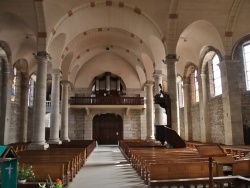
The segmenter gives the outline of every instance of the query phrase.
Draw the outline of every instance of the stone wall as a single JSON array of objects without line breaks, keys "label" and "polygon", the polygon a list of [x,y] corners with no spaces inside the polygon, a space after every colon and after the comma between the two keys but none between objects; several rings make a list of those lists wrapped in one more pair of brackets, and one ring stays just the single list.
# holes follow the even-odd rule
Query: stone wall
[{"label": "stone wall", "polygon": [[10,118],[11,116],[10,123],[11,121],[9,129],[9,135],[8,140],[9,138],[9,143],[14,143],[19,142],[19,136],[18,132],[19,134],[20,124],[20,105],[19,105],[15,102],[11,102],[11,109]]},{"label": "stone wall", "polygon": [[69,109],[69,139],[72,140],[80,140],[84,139],[84,110],[82,109]]},{"label": "stone wall", "polygon": [[33,107],[28,107],[28,125],[27,140],[30,141],[31,141],[33,132],[33,117],[34,111]]},{"label": "stone wall", "polygon": [[140,110],[130,110],[130,111],[129,115],[124,115],[123,120],[123,138],[126,139],[141,139],[141,122],[140,118],[141,112]]},{"label": "stone wall", "polygon": [[126,115],[125,111],[122,109],[113,110],[111,109],[104,109],[92,110],[90,114],[87,114],[85,110],[81,109],[69,109],[69,138],[72,140],[79,139],[83,139],[87,140],[92,139],[93,135],[93,119],[95,115],[102,113],[114,113],[120,115],[123,119],[123,138],[126,139],[145,139],[146,137],[146,119],[145,114],[142,114],[141,110],[130,110],[128,114]]},{"label": "stone wall", "polygon": [[195,103],[197,104],[192,105],[191,109],[192,125],[192,140],[196,141],[200,141],[201,139],[200,121],[200,114],[199,103]]},{"label": "stone wall", "polygon": [[224,125],[223,121],[224,119],[223,112],[223,108],[222,97],[221,95],[210,99],[209,102],[209,108],[210,122],[211,134],[211,138],[212,142],[217,143],[225,143]]},{"label": "stone wall", "polygon": [[242,104],[242,118],[244,119],[242,119],[244,131],[244,140],[245,144],[250,144],[250,95],[249,93],[247,94],[242,94],[241,102]]},{"label": "stone wall", "polygon": [[185,138],[185,131],[184,116],[184,108],[180,108],[179,111],[179,120],[180,132],[180,136],[183,138]]}]

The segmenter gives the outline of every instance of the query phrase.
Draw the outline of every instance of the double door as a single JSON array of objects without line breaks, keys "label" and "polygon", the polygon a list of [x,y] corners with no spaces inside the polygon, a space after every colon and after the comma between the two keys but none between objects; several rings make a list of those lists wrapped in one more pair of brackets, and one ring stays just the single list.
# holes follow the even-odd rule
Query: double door
[{"label": "double door", "polygon": [[114,114],[99,114],[101,115],[96,115],[93,119],[93,139],[97,140],[98,144],[103,145],[117,145],[119,140],[123,139],[123,122],[121,116]]}]

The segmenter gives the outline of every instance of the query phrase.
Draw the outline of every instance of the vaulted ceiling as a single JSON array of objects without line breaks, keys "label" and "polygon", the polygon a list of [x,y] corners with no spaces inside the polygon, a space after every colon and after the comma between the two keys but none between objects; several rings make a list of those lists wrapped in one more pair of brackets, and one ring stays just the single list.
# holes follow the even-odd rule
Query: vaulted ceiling
[{"label": "vaulted ceiling", "polygon": [[32,54],[37,51],[43,50],[48,52],[52,58],[51,62],[48,67],[48,73],[53,69],[61,69],[63,80],[70,80],[75,87],[88,87],[94,77],[106,71],[110,71],[115,74],[121,76],[128,88],[142,88],[146,81],[152,81],[154,72],[162,72],[166,80],[167,68],[163,62],[168,54],[175,54],[178,59],[176,70],[179,75],[183,75],[187,64],[192,63],[197,66],[199,65],[200,55],[206,46],[212,46],[224,56],[230,54],[234,45],[242,36],[249,34],[250,28],[248,21],[250,14],[250,1],[246,0],[125,0],[92,1],[88,0],[14,0],[8,1],[0,0],[0,40],[7,43],[11,51],[11,60],[13,64],[20,59],[24,59],[28,62],[29,74],[35,73],[37,64]]}]

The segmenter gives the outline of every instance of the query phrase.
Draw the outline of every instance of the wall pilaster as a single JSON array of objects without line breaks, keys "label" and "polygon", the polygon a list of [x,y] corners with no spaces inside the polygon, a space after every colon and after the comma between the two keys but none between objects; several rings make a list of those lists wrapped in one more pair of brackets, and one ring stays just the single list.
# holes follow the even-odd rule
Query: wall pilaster
[{"label": "wall pilaster", "polygon": [[224,59],[226,60],[221,61],[219,65],[220,69],[221,69],[222,87],[222,95],[224,119],[225,139],[225,144],[230,145],[235,145],[244,144],[243,124],[242,119],[241,98],[240,90],[239,89],[238,76],[235,72],[237,69],[237,65],[238,61]]}]

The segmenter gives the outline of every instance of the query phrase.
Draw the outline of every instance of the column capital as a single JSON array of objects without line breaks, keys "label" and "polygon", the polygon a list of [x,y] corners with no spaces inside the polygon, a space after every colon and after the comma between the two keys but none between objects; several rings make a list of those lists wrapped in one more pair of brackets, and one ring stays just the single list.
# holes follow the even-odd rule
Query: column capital
[{"label": "column capital", "polygon": [[52,69],[52,74],[61,74],[61,70],[59,69]]},{"label": "column capital", "polygon": [[166,57],[166,61],[165,59],[164,64],[168,65],[166,66],[171,65],[175,65],[175,64],[178,59],[176,56],[176,54],[168,54]]},{"label": "column capital", "polygon": [[59,69],[52,69],[51,75],[54,76],[61,76],[61,70]]},{"label": "column capital", "polygon": [[153,72],[153,76],[156,80],[156,78],[163,78],[163,77],[162,73],[159,73],[155,72],[154,74]]},{"label": "column capital", "polygon": [[33,53],[33,54],[35,58],[36,59],[45,63],[46,63],[51,60],[51,56],[45,51],[39,51],[35,53]]},{"label": "column capital", "polygon": [[148,86],[153,86],[154,84],[154,82],[152,81],[146,81],[145,85]]},{"label": "column capital", "polygon": [[71,83],[67,80],[62,80],[61,83],[62,86],[69,86],[70,84]]}]

